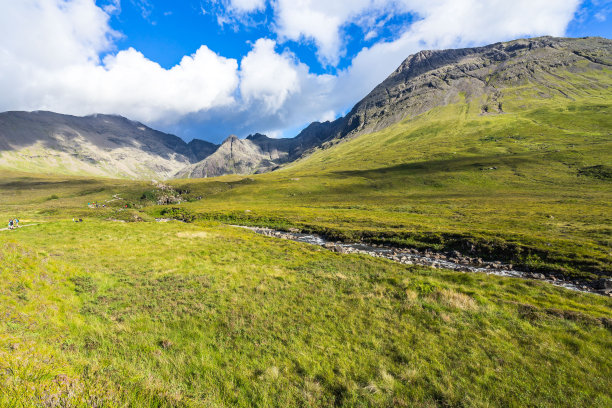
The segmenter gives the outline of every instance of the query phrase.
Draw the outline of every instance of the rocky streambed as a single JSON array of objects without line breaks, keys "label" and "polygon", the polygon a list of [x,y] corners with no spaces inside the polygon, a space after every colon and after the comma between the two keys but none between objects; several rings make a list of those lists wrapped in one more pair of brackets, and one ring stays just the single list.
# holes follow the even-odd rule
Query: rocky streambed
[{"label": "rocky streambed", "polygon": [[334,252],[352,254],[363,254],[386,259],[408,265],[418,265],[464,272],[485,273],[501,276],[534,279],[548,282],[554,285],[577,291],[595,293],[612,297],[612,280],[602,280],[595,284],[583,284],[559,279],[553,276],[547,276],[541,273],[521,271],[514,269],[513,265],[505,263],[485,261],[480,258],[466,256],[456,251],[448,253],[433,252],[428,250],[420,251],[415,249],[399,248],[374,244],[336,242],[330,241],[319,235],[302,233],[296,230],[287,232],[267,228],[242,226],[234,226],[247,229],[262,235],[301,242],[320,246]]}]

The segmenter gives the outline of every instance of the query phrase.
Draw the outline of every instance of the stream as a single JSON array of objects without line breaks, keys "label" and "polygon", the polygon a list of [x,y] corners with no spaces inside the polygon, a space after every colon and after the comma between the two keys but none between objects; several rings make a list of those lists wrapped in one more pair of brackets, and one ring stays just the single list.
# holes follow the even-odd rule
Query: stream
[{"label": "stream", "polygon": [[540,280],[571,290],[612,296],[612,292],[608,289],[598,289],[594,287],[558,279],[552,276],[547,276],[541,273],[520,271],[513,268],[513,265],[499,262],[490,262],[477,258],[468,257],[456,251],[449,253],[444,253],[428,251],[419,251],[415,249],[399,248],[381,245],[360,243],[347,243],[330,241],[319,235],[296,232],[287,232],[267,228],[233,225],[233,226],[250,230],[258,234],[320,246],[334,252],[352,254],[364,254],[379,258],[383,258],[407,265],[417,265],[463,272],[483,273],[500,276]]}]

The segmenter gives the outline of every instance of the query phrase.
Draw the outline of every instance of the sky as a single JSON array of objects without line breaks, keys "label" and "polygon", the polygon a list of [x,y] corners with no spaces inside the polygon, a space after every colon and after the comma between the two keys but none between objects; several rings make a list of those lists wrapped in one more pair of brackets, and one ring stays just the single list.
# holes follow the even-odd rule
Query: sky
[{"label": "sky", "polygon": [[312,121],[332,120],[344,114],[412,54],[421,50],[466,47],[541,35],[580,37],[597,36],[612,38],[612,0],[180,0],[0,0],[0,110],[45,110],[74,115],[86,115],[95,113],[118,114],[189,140],[197,138],[219,143],[231,133],[242,137],[258,132],[274,137],[292,137]]}]

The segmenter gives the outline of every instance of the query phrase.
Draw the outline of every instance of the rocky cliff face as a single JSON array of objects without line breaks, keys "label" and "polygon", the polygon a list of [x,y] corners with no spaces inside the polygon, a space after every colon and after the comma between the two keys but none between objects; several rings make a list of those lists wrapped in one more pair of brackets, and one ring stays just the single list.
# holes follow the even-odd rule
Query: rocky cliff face
[{"label": "rocky cliff face", "polygon": [[6,112],[0,114],[0,166],[27,171],[48,172],[134,178],[168,178],[184,167],[202,159],[215,150],[217,146],[203,141],[193,141],[188,144],[178,137],[154,130],[142,124],[119,116],[109,115],[95,115],[84,117],[78,117],[48,112]]},{"label": "rocky cliff face", "polygon": [[325,140],[319,138],[321,132],[303,132],[296,138],[273,139],[261,134],[250,135],[245,139],[240,139],[235,136],[230,136],[220,145],[216,151],[198,163],[188,166],[177,173],[175,177],[192,178],[213,177],[228,174],[250,174],[266,172],[273,170],[282,164],[295,160],[307,151],[322,144]]}]

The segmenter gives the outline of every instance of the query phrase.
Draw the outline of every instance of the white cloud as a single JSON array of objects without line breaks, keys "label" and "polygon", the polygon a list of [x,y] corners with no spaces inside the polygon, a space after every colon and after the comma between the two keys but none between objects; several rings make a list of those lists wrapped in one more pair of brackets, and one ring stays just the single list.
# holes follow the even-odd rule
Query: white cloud
[{"label": "white cloud", "polygon": [[129,117],[148,122],[171,122],[177,117],[202,110],[234,104],[233,94],[238,84],[237,65],[236,60],[220,57],[203,45],[194,55],[184,57],[179,64],[167,70],[158,64],[147,59],[139,52],[131,48],[105,58],[101,66],[70,66],[55,75],[57,89],[47,101],[48,108],[64,104],[67,111],[80,113],[101,112],[119,112]]},{"label": "white cloud", "polygon": [[[241,61],[241,81],[240,88],[243,99],[247,103],[259,102],[263,103],[267,112],[276,112],[286,102],[288,95],[300,92],[300,82],[298,76],[298,67],[294,61],[295,57],[289,53],[277,54],[274,49],[276,44],[273,40],[265,39],[259,39],[254,45],[252,50]],[[307,71],[306,67],[301,67],[302,71]]]},{"label": "white cloud", "polygon": [[343,54],[343,43],[341,37],[341,27],[350,22],[365,21],[361,17],[368,14],[372,17],[368,21],[376,20],[376,16],[381,15],[391,2],[382,0],[278,0],[275,4],[275,14],[278,34],[281,39],[288,39],[297,41],[302,40],[311,41],[315,43],[320,61],[327,65],[336,65]]},{"label": "white cloud", "polygon": [[312,41],[316,46],[319,59],[324,65],[337,65],[344,52],[343,29],[350,24],[361,25],[365,30],[367,39],[373,38],[376,33],[375,29],[380,19],[386,16],[410,14],[417,16],[421,20],[409,29],[414,41],[424,41],[434,47],[438,44],[463,44],[489,42],[491,38],[508,39],[523,35],[543,34],[562,35],[567,25],[581,1],[573,0],[417,0],[276,0],[275,7],[277,31],[280,38],[298,41]]},{"label": "white cloud", "polygon": [[150,0],[131,0],[131,2],[134,6],[139,8],[141,12],[141,16],[146,20],[149,18],[153,11],[153,5],[148,1]]},{"label": "white cloud", "polygon": [[121,0],[108,0],[108,3],[102,6],[102,9],[108,14],[120,14],[121,12]]},{"label": "white cloud", "polygon": [[222,57],[203,46],[193,55],[184,57],[178,65],[170,69],[165,69],[132,48],[108,56],[101,62],[98,55],[113,49],[113,40],[116,35],[108,24],[109,16],[91,0],[23,0],[19,2],[0,0],[0,70],[0,110],[21,109],[28,110],[45,109],[73,114],[106,113],[119,113],[138,120],[163,123],[176,121],[178,116],[235,103],[234,94],[238,86],[238,65],[236,60]]},{"label": "white cloud", "polygon": [[[211,13],[216,16],[217,24],[223,28],[226,24],[235,31],[246,26],[254,26],[265,21],[265,18],[260,20],[253,17],[266,9],[266,0],[200,0],[205,2],[209,5]],[[201,6],[203,14],[206,14],[203,4]]]},{"label": "white cloud", "polygon": [[108,24],[109,16],[101,9],[95,6],[91,0],[75,0],[67,2],[62,0],[21,0],[16,2],[11,0],[0,0],[0,50],[18,60],[51,68],[77,63],[97,62],[99,53],[112,49],[115,34]]},{"label": "white cloud", "polygon": [[239,12],[247,13],[255,11],[264,9],[266,4],[265,0],[230,0],[229,4],[231,8]]}]

